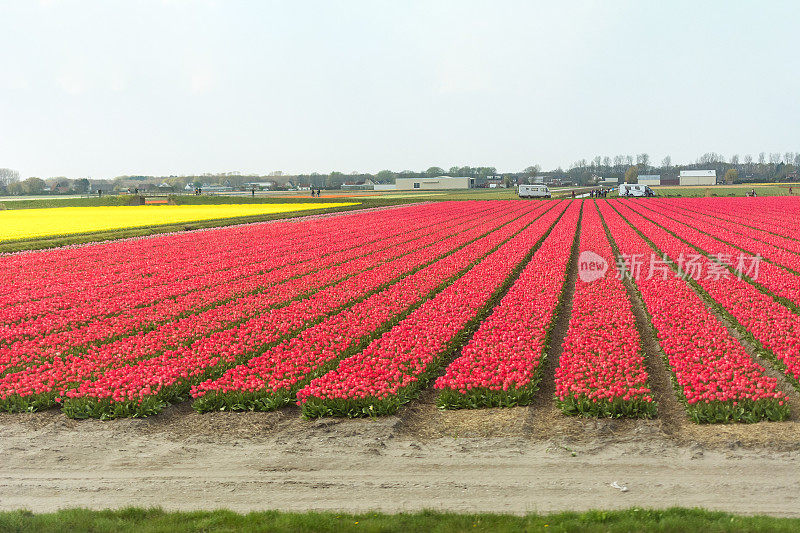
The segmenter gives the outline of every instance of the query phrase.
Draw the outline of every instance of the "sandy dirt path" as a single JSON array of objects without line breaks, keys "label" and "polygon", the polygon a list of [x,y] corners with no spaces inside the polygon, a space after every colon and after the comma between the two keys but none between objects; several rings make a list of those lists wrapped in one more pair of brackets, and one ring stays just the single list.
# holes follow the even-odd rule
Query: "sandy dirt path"
[{"label": "sandy dirt path", "polygon": [[[19,415],[0,415],[0,510],[24,508],[39,512],[77,506],[97,509],[130,506],[160,506],[172,510],[227,508],[238,511],[274,509],[291,510],[395,511],[429,509],[520,513],[605,508],[696,506],[742,513],[800,516],[800,450],[790,442],[750,445],[733,436],[704,444],[687,444],[665,433],[659,421],[584,421],[569,419],[577,430],[543,439],[527,419],[532,408],[443,414],[438,419],[425,415],[425,403],[417,412],[408,413],[407,419],[302,421],[294,408],[275,413],[216,413],[199,416],[183,406],[148,420],[72,421],[55,412]],[[444,431],[461,431],[467,435],[421,436],[414,430],[415,420],[422,416]],[[610,486],[614,481],[629,489],[626,493]]]}]

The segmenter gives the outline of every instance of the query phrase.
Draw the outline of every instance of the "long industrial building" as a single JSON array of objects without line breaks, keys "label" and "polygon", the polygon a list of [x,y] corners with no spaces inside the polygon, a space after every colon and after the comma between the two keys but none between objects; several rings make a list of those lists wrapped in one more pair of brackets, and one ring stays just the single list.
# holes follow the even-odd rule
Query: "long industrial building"
[{"label": "long industrial building", "polygon": [[396,178],[395,185],[397,190],[421,190],[454,189],[467,189],[474,188],[476,179],[468,177],[457,177],[441,176],[439,177],[409,178]]},{"label": "long industrial building", "polygon": [[716,185],[717,181],[716,170],[685,170],[680,172],[680,186],[689,185]]}]

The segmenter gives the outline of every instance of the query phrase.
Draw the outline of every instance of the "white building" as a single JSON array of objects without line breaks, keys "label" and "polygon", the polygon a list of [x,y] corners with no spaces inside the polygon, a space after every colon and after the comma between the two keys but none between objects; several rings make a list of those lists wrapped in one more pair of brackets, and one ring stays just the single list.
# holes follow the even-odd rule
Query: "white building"
[{"label": "white building", "polygon": [[638,184],[650,186],[656,186],[661,185],[661,175],[638,175]]},{"label": "white building", "polygon": [[680,172],[679,182],[681,186],[688,185],[716,185],[717,181],[716,170],[686,170]]},{"label": "white building", "polygon": [[431,178],[427,177],[419,178],[396,178],[395,185],[397,190],[426,190],[449,189],[466,189],[473,188],[475,184],[474,178],[466,177],[458,177],[441,176]]},{"label": "white building", "polygon": [[604,178],[598,183],[601,185],[616,185],[620,182],[618,178]]}]

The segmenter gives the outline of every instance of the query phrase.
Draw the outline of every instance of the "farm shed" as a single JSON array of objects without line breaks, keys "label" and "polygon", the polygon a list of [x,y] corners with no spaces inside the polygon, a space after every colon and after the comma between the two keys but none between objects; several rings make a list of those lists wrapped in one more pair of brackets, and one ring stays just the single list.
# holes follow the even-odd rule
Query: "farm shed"
[{"label": "farm shed", "polygon": [[656,186],[661,185],[661,175],[638,175],[638,184],[650,186]]},{"label": "farm shed", "polygon": [[716,185],[717,181],[716,170],[686,170],[680,172],[680,186],[689,185]]},{"label": "farm shed", "polygon": [[458,177],[441,176],[430,178],[426,177],[422,178],[396,178],[395,183],[397,190],[425,190],[448,189],[467,189],[475,187],[475,178],[465,177]]}]

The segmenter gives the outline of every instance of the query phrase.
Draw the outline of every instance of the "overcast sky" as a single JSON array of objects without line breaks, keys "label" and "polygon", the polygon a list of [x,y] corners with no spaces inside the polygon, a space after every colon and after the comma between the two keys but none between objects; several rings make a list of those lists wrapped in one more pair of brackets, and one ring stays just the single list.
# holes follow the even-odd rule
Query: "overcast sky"
[{"label": "overcast sky", "polygon": [[260,173],[398,170],[488,164],[502,171],[520,170],[536,162],[546,170],[598,155],[649,153],[653,162],[669,154],[675,162],[692,161],[706,151],[730,154],[800,151],[800,2],[672,1],[473,2],[339,1],[57,1],[0,0],[0,166],[18,169],[23,176],[113,177],[124,174],[164,175],[232,171]]}]

